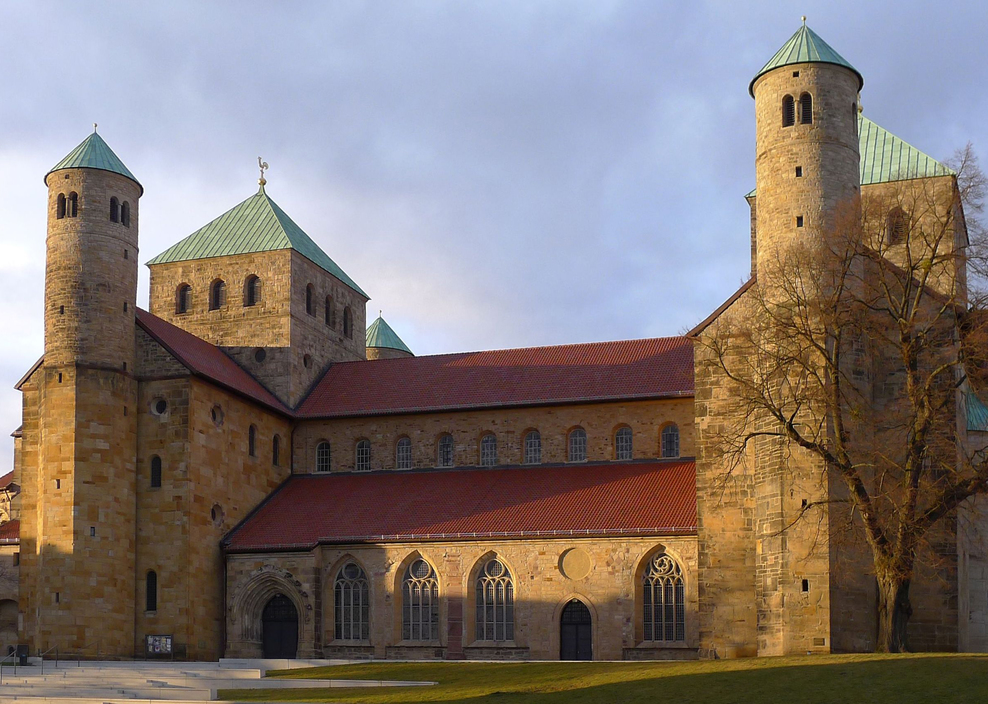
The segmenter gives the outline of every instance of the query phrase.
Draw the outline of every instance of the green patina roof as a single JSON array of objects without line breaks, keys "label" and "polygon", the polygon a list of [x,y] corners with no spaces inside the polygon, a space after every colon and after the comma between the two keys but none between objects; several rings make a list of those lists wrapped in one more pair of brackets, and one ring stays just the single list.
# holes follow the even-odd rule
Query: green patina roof
[{"label": "green patina roof", "polygon": [[859,80],[859,90],[863,85],[864,81],[862,76],[855,68],[808,27],[804,24],[778,51],[753,78],[749,86],[749,93],[753,96],[753,87],[756,80],[764,74],[774,69],[784,66],[805,63],[825,63],[838,65],[847,68],[855,73]]},{"label": "green patina roof", "polygon": [[[45,179],[53,172],[64,169],[79,168],[87,168],[108,171],[122,175],[141,185],[136,178],[110,148],[102,138],[94,131],[46,174]],[[143,194],[143,185],[140,190]]]},{"label": "green patina roof", "polygon": [[337,278],[363,296],[367,295],[299,226],[267,195],[262,185],[258,192],[206,225],[147,262],[148,265],[277,250],[293,249]]},{"label": "green patina roof", "polygon": [[[929,177],[952,175],[953,171],[944,165],[860,114],[858,120],[860,181],[860,185],[867,185]],[[744,196],[747,198],[757,194],[754,189]]]},{"label": "green patina roof", "polygon": [[371,348],[387,348],[399,350],[412,354],[412,352],[398,336],[383,318],[380,316],[367,328],[366,335],[366,347]]},{"label": "green patina roof", "polygon": [[968,391],[964,394],[967,408],[967,428],[969,431],[988,432],[988,409],[973,391]]}]

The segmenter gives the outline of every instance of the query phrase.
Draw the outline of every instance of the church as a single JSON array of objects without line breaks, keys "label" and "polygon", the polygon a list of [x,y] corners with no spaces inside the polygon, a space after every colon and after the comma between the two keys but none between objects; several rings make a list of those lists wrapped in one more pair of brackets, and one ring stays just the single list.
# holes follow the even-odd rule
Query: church
[{"label": "church", "polygon": [[[91,658],[129,658],[161,653],[199,661],[227,657],[575,660],[687,659],[866,650],[875,648],[874,577],[845,578],[841,555],[828,542],[819,555],[807,553],[798,533],[787,543],[759,534],[761,521],[788,508],[789,495],[755,479],[732,499],[712,489],[723,466],[705,439],[717,419],[718,379],[696,366],[697,344],[754,288],[762,260],[781,237],[849,194],[931,179],[953,186],[954,172],[860,114],[861,73],[804,24],[750,81],[756,117],[756,190],[750,193],[752,252],[752,279],[686,336],[416,357],[382,317],[367,324],[368,293],[268,194],[262,172],[258,191],[150,260],[149,311],[137,308],[141,182],[95,131],[47,173],[48,209],[43,355],[16,385],[23,395],[23,424],[15,434],[14,486],[19,547],[18,639],[32,648]],[[988,561],[956,528],[949,571],[914,587],[913,643],[930,650],[988,650]],[[974,396],[957,417],[972,443],[988,439],[988,411]]]}]

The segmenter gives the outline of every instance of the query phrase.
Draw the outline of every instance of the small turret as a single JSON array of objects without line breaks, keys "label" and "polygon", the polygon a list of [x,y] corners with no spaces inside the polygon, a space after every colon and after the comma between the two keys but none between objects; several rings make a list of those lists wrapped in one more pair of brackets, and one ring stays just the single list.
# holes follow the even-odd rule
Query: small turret
[{"label": "small turret", "polygon": [[378,318],[367,328],[366,341],[366,356],[367,360],[388,359],[414,356],[411,351],[383,318],[380,313]]}]

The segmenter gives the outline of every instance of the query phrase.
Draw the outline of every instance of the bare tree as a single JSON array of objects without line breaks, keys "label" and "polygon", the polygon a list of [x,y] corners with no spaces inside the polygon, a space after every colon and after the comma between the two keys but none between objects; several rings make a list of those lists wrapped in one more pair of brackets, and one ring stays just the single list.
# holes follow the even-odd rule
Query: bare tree
[{"label": "bare tree", "polygon": [[739,310],[698,337],[698,351],[728,386],[714,453],[724,458],[729,479],[768,438],[788,449],[780,455],[779,470],[817,479],[826,489],[783,520],[783,532],[821,509],[841,514],[869,547],[879,590],[879,650],[897,652],[907,649],[906,627],[911,611],[909,591],[923,543],[936,534],[967,499],[988,492],[988,466],[981,448],[967,448],[957,420],[966,387],[988,388],[988,296],[986,292],[986,239],[980,220],[986,180],[969,145],[951,161],[957,174],[872,186],[862,198],[836,208],[825,227],[763,256],[757,283],[738,302]]}]

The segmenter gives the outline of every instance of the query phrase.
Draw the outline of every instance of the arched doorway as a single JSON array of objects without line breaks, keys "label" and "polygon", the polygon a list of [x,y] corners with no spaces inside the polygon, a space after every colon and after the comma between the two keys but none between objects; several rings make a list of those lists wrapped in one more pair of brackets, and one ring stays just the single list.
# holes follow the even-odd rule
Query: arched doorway
[{"label": "arched doorway", "polygon": [[573,599],[564,607],[560,619],[560,660],[592,660],[592,616],[587,606],[578,599]]},{"label": "arched doorway", "polygon": [[293,659],[296,657],[298,641],[298,613],[294,604],[289,598],[282,594],[276,594],[264,607],[262,615],[262,632],[263,658]]}]

